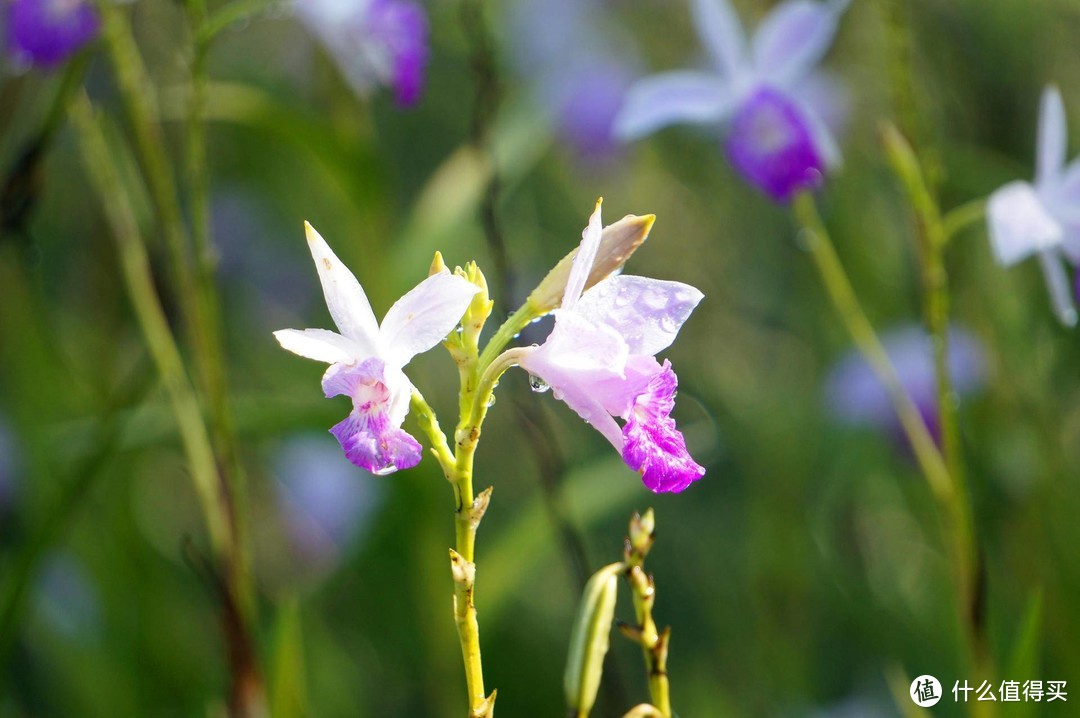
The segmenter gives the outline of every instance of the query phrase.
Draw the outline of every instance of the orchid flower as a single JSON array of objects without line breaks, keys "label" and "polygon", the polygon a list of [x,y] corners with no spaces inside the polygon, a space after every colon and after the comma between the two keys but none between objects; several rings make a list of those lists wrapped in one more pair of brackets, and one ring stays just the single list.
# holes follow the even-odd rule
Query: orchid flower
[{"label": "orchid flower", "polygon": [[420,98],[428,55],[428,22],[422,6],[410,0],[296,0],[295,6],[299,18],[319,39],[334,58],[348,82],[359,95],[366,96],[378,85],[390,86],[394,90],[397,103],[402,106],[411,106]]},{"label": "orchid flower", "polygon": [[99,19],[92,3],[81,0],[13,0],[6,4],[6,24],[6,40],[8,53],[16,59],[38,67],[51,68],[60,65],[99,33]]},{"label": "orchid flower", "polygon": [[379,325],[361,285],[309,223],[305,225],[308,244],[320,278],[327,306],[340,333],[322,329],[284,329],[273,333],[283,348],[301,356],[330,364],[321,382],[327,399],[341,394],[351,397],[354,408],[347,418],[331,429],[351,463],[380,476],[417,465],[421,457],[420,443],[400,428],[409,409],[413,386],[402,370],[415,355],[427,351],[445,338],[457,325],[479,287],[444,270],[428,277],[394,304]]},{"label": "orchid flower", "polygon": [[998,189],[990,196],[987,207],[987,217],[992,248],[999,265],[1010,266],[1034,254],[1038,257],[1046,280],[1054,310],[1062,323],[1070,327],[1077,323],[1077,312],[1064,260],[1080,265],[1080,159],[1066,166],[1067,128],[1063,101],[1056,87],[1048,87],[1043,91],[1038,128],[1035,182],[1014,181]]},{"label": "orchid flower", "polygon": [[[560,307],[555,310],[555,324],[544,344],[523,350],[518,364],[534,377],[534,388],[551,387],[553,394],[599,431],[619,450],[625,462],[642,476],[644,484],[654,492],[680,492],[704,474],[704,468],[693,461],[671,415],[678,381],[667,360],[661,365],[654,356],[672,343],[681,327],[703,296],[696,288],[682,283],[625,275],[611,276],[583,292],[602,239],[601,209],[598,202],[572,264]],[[614,417],[625,421],[621,429]]]},{"label": "orchid flower", "polygon": [[615,123],[615,134],[625,140],[636,139],[673,123],[727,125],[725,149],[730,161],[751,183],[777,201],[788,201],[795,192],[818,185],[825,170],[839,166],[840,153],[827,121],[843,103],[842,92],[824,76],[812,71],[831,44],[840,17],[850,0],[785,0],[767,15],[752,38],[747,40],[729,0],[691,0],[695,26],[715,68],[711,71],[680,70],[647,77],[631,87]]}]

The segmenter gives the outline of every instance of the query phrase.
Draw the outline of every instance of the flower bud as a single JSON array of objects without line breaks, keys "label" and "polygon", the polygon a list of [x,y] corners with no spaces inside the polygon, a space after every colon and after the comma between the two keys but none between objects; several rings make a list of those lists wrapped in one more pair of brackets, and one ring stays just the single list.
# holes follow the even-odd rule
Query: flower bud
[{"label": "flower bud", "polygon": [[429,269],[429,277],[448,270],[444,262],[443,257],[440,251],[436,251],[432,262]]},{"label": "flower bud", "polygon": [[587,715],[594,705],[602,676],[604,658],[608,650],[610,633],[613,620],[617,593],[617,578],[625,569],[625,565],[620,562],[606,566],[594,574],[585,586],[571,638],[564,680],[564,689],[569,708],[578,714]]},{"label": "flower bud", "polygon": [[653,545],[655,532],[655,517],[652,509],[650,507],[643,516],[636,513],[632,516],[629,527],[629,544],[632,550],[642,558],[646,556]]},{"label": "flower bud", "polygon": [[[643,216],[628,215],[616,222],[603,228],[600,248],[585,286],[586,290],[621,268],[633,253],[647,239],[656,216],[651,214]],[[561,304],[573,261],[577,251],[576,247],[554,267],[528,297],[527,302],[540,314],[545,314],[557,308]]]}]

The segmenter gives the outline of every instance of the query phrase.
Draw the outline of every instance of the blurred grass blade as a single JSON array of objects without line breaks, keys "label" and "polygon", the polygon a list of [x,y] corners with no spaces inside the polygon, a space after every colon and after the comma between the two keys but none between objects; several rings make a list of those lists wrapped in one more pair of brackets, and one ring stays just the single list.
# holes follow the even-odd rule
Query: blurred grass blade
[{"label": "blurred grass blade", "polygon": [[275,623],[272,661],[271,708],[271,718],[303,718],[310,715],[308,706],[302,631],[299,606],[299,601],[294,597],[283,602],[278,612]]},{"label": "blurred grass blade", "polygon": [[[1005,665],[1004,678],[1022,683],[1026,680],[1039,678],[1040,651],[1043,617],[1043,588],[1037,588],[1031,592]],[[1009,716],[1026,716],[1035,714],[1035,704],[1024,701],[1010,707]]]}]

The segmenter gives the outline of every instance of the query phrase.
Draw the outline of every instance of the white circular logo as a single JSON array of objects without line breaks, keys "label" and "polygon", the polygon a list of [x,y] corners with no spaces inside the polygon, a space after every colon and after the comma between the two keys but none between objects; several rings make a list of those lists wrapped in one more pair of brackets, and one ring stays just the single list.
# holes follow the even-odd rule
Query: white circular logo
[{"label": "white circular logo", "polygon": [[941,700],[942,694],[942,687],[939,681],[934,677],[930,675],[921,675],[914,680],[911,684],[909,694],[915,704],[921,707],[930,707],[935,705]]}]

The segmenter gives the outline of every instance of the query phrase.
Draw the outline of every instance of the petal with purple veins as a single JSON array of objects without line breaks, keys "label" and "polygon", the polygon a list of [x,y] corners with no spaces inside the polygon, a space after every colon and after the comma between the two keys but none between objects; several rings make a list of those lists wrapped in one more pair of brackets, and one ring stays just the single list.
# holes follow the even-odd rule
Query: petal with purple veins
[{"label": "petal with purple veins", "polygon": [[414,466],[420,461],[421,453],[419,442],[399,428],[404,415],[395,407],[404,389],[393,377],[389,377],[381,359],[373,358],[356,365],[332,365],[323,377],[324,391],[328,397],[344,394],[352,399],[353,409],[349,416],[331,429],[350,461],[360,467],[379,475]]}]

